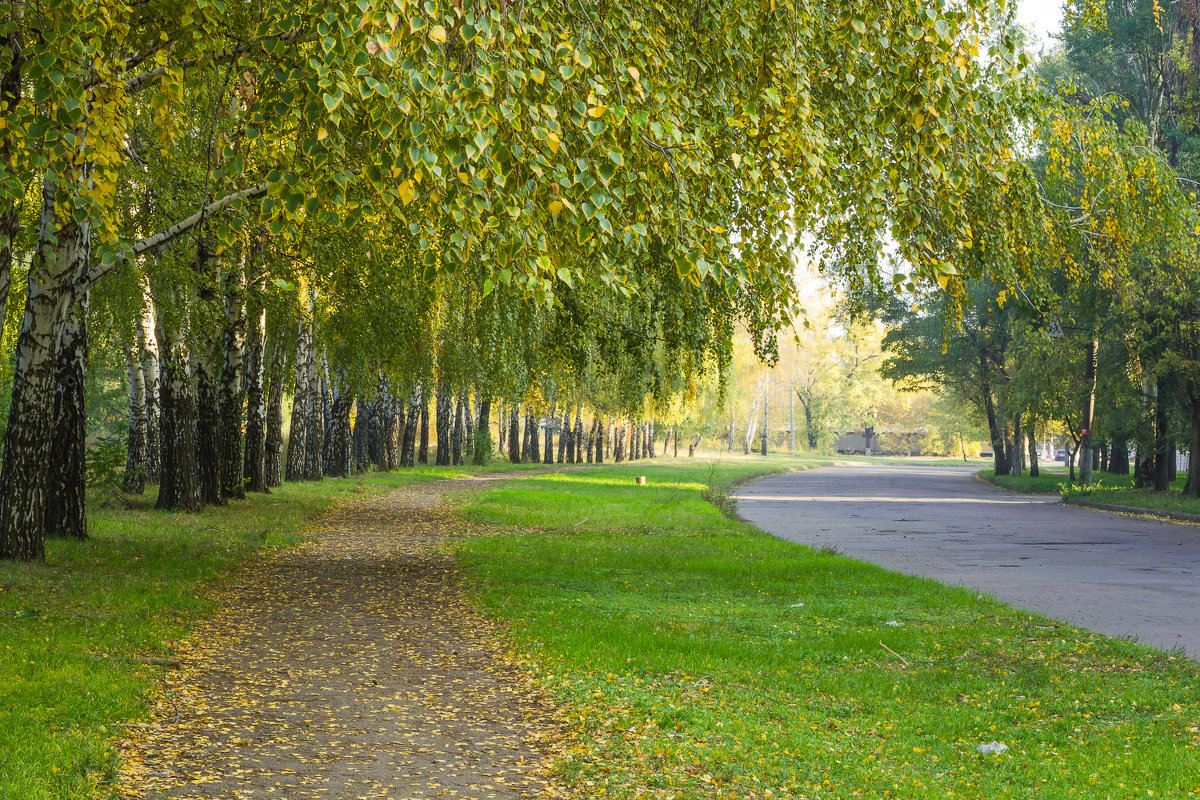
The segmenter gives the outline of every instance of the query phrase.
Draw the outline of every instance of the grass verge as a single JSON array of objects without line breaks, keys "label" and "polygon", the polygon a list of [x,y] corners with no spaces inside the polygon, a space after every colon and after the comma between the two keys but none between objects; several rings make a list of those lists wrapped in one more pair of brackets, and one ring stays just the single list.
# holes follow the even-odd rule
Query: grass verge
[{"label": "grass verge", "polygon": [[[119,724],[145,714],[147,694],[164,667],[146,662],[171,658],[173,644],[198,618],[215,610],[203,590],[261,552],[300,540],[305,523],[337,503],[369,494],[384,493],[402,485],[478,471],[419,467],[413,470],[287,486],[195,515],[155,512],[152,495],[130,499],[131,508],[96,510],[89,517],[91,539],[83,542],[56,540],[48,542],[46,563],[21,564],[0,562],[0,800],[55,800],[115,795],[116,755],[108,740],[120,731]],[[513,469],[508,463],[491,469]]]},{"label": "grass verge", "polygon": [[1186,481],[1186,474],[1182,473],[1173,481],[1170,489],[1163,492],[1135,488],[1132,476],[1094,473],[1095,481],[1087,486],[1069,485],[1066,470],[1043,471],[1039,477],[1034,478],[1026,474],[1019,477],[1007,476],[994,477],[994,469],[987,468],[980,471],[981,479],[1007,490],[1023,493],[1059,493],[1065,498],[1079,499],[1102,504],[1118,505],[1155,511],[1174,512],[1200,515],[1200,499],[1185,496],[1182,491]]},{"label": "grass verge", "polygon": [[[1187,658],[1080,631],[967,591],[899,574],[780,540],[729,518],[701,498],[706,486],[760,470],[753,462],[621,468],[524,479],[465,499],[466,514],[512,532],[464,541],[458,553],[484,608],[508,623],[507,634],[563,708],[575,742],[558,764],[563,777],[583,795],[623,798],[1070,798],[1199,797],[1200,667]],[[1002,755],[986,755],[975,748],[996,739],[1009,747]],[[649,486],[634,487],[636,474],[647,474]]]}]

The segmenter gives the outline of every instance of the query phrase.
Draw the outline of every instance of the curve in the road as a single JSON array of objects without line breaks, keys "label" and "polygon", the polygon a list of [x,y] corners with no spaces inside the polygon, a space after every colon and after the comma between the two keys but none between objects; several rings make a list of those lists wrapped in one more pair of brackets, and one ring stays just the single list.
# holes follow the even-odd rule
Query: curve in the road
[{"label": "curve in the road", "polygon": [[1039,612],[1100,633],[1129,638],[1168,649],[1181,648],[1194,659],[1200,655],[1200,527],[1063,506],[1055,498],[1009,494],[978,481],[974,469],[894,464],[847,465],[763,478],[741,488],[735,494],[740,516],[778,537],[819,547],[830,546],[848,556],[907,573],[987,592],[1018,607]]}]

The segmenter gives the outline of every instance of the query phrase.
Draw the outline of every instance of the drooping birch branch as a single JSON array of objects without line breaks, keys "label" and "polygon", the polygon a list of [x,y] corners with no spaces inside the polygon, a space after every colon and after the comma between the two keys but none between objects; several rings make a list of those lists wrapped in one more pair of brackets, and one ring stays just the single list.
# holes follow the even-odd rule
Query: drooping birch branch
[{"label": "drooping birch branch", "polygon": [[97,281],[121,265],[140,256],[153,254],[179,237],[187,233],[237,201],[258,199],[267,193],[272,184],[267,182],[246,189],[232,192],[210,203],[192,215],[155,234],[142,239],[117,253],[108,261],[92,268],[77,281],[75,287],[77,292],[89,289]]}]

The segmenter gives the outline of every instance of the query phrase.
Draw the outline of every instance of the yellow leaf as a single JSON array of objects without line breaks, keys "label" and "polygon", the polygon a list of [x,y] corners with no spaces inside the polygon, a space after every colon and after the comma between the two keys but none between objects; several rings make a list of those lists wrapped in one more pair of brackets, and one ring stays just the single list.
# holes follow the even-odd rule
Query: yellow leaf
[{"label": "yellow leaf", "polygon": [[461,182],[465,184],[469,183],[470,177],[467,172],[460,171],[458,173],[458,177]]},{"label": "yellow leaf", "polygon": [[597,119],[603,116],[607,110],[607,106],[603,105],[599,105],[593,107],[588,110],[588,115]]},{"label": "yellow leaf", "polygon": [[406,180],[399,185],[398,190],[399,195],[402,201],[406,205],[411,204],[415,197],[415,192],[412,180]]},{"label": "yellow leaf", "polygon": [[557,216],[560,214],[563,208],[563,203],[558,200],[554,200],[549,203],[548,207],[551,213]]},{"label": "yellow leaf", "polygon": [[632,79],[636,82],[640,81],[640,71],[636,67],[628,67],[628,72]]},{"label": "yellow leaf", "polygon": [[560,146],[560,139],[556,132],[550,132],[547,137],[547,141],[553,153],[557,153]]},{"label": "yellow leaf", "polygon": [[445,28],[440,25],[435,25],[430,30],[429,37],[434,41],[443,44],[446,42],[447,36]]},{"label": "yellow leaf", "polygon": [[318,129],[317,133],[317,137],[318,141],[324,141],[328,136],[328,132],[326,128],[322,126]]}]

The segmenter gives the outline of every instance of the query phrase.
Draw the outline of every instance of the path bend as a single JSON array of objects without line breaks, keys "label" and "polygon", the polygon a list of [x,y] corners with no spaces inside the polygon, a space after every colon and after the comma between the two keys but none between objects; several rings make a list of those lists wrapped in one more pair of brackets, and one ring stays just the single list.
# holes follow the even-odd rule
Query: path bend
[{"label": "path bend", "polygon": [[848,556],[903,572],[984,591],[1015,605],[1107,635],[1131,638],[1166,649],[1181,648],[1194,659],[1200,656],[1200,527],[1060,505],[1057,497],[1012,494],[981,482],[975,468],[926,466],[886,463],[846,465],[767,477],[741,487],[734,494],[740,516],[776,536],[818,547],[831,546]]}]

